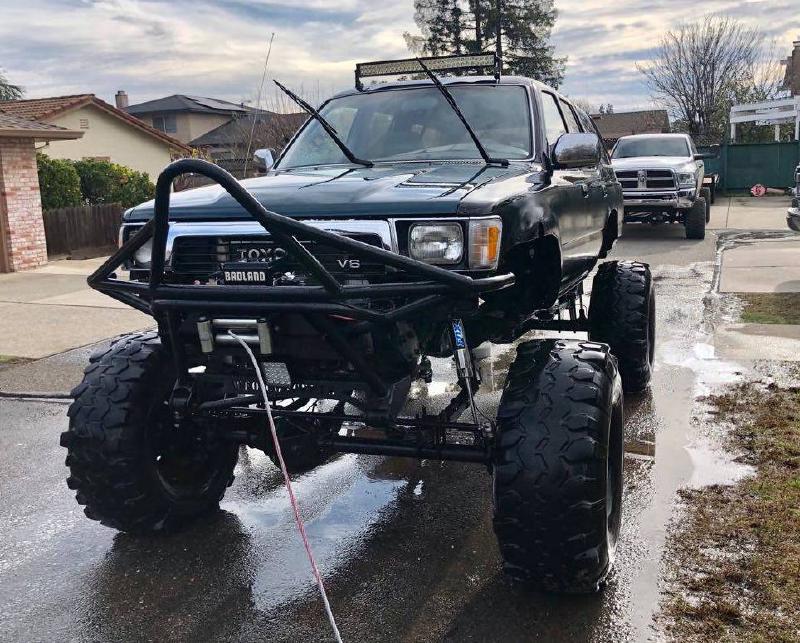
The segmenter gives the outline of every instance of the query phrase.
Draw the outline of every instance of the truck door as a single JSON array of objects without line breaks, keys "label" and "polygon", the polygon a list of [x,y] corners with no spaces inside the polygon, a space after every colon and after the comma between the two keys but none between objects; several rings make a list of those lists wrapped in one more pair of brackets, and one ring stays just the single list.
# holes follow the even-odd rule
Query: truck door
[{"label": "truck door", "polygon": [[[555,191],[551,196],[552,212],[558,220],[564,260],[576,253],[577,247],[584,244],[584,238],[590,230],[592,217],[589,208],[590,187],[587,172],[582,168],[570,168],[568,169],[557,169],[553,172],[551,189]],[[549,92],[541,91],[542,111],[548,147],[550,151],[560,136],[568,132],[568,126],[557,97]]]},{"label": "truck door", "polygon": [[[583,231],[586,243],[591,243],[593,248],[599,249],[602,244],[602,240],[599,234],[604,228],[608,214],[607,198],[608,194],[606,182],[608,178],[604,171],[602,154],[600,162],[595,165],[588,166],[581,168],[583,172],[583,179],[586,183],[586,191],[587,229]],[[576,109],[570,104],[559,98],[559,102],[570,132],[579,132],[586,130],[580,126]]]}]

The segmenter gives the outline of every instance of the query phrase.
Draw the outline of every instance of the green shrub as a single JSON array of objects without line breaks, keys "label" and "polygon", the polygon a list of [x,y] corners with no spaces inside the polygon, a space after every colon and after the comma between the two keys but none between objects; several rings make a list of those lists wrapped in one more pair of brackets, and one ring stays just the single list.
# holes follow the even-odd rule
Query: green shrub
[{"label": "green shrub", "polygon": [[80,161],[75,161],[74,166],[80,178],[81,193],[84,201],[90,204],[119,203],[124,207],[129,207],[153,198],[155,189],[147,174],[133,170],[127,167],[104,160],[85,159]]},{"label": "green shrub", "polygon": [[77,206],[81,204],[81,183],[79,175],[71,160],[53,159],[42,153],[37,153],[38,176],[41,195],[42,206],[44,210],[57,208]]}]

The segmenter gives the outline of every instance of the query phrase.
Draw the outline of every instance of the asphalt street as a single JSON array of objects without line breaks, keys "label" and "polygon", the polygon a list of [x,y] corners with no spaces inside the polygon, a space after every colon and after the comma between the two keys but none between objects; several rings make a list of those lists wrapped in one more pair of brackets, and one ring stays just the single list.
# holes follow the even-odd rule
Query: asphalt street
[{"label": "asphalt street", "polygon": [[[343,455],[296,480],[296,492],[343,637],[347,641],[611,641],[648,639],[657,599],[661,553],[676,490],[691,480],[704,455],[686,449],[695,397],[727,371],[707,353],[707,296],[715,276],[715,236],[700,242],[684,240],[682,226],[628,227],[612,258],[637,258],[651,263],[657,286],[657,369],[649,392],[626,398],[626,445],[623,525],[615,572],[604,592],[589,597],[556,597],[534,593],[513,585],[503,577],[490,519],[490,475],[477,465]],[[6,641],[223,641],[289,641],[332,640],[278,471],[261,453],[243,449],[234,481],[217,517],[176,535],[143,538],[119,534],[85,518],[65,483],[64,451],[57,442],[67,423],[64,401],[0,399],[0,639]],[[513,346],[495,347],[486,365],[487,387],[477,401],[488,414],[497,406],[504,373],[513,356]],[[452,373],[449,361],[438,360],[433,384],[415,389],[416,403],[446,400]],[[44,390],[42,381],[34,381],[28,390]],[[86,353],[76,352],[68,360],[83,359]]]}]

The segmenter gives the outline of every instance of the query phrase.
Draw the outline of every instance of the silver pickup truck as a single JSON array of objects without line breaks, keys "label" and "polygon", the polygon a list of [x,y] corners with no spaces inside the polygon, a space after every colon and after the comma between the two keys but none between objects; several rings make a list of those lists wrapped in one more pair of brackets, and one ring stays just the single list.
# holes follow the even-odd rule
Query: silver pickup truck
[{"label": "silver pickup truck", "polygon": [[686,237],[690,239],[704,239],[705,227],[710,219],[711,192],[709,187],[704,187],[705,169],[703,159],[712,158],[712,154],[699,154],[690,136],[683,134],[649,134],[626,136],[619,139],[612,150],[612,165],[623,190],[624,204],[624,218],[625,222],[681,223],[685,226]]},{"label": "silver pickup truck", "polygon": [[800,165],[798,165],[795,172],[795,186],[793,192],[793,198],[791,206],[787,212],[787,223],[790,229],[800,232]]}]

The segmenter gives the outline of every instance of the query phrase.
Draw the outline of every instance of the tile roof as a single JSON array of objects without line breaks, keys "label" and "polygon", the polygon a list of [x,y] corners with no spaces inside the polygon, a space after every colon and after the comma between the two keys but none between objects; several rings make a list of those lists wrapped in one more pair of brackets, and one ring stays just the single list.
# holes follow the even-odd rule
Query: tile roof
[{"label": "tile roof", "polygon": [[71,130],[58,126],[24,118],[4,111],[0,111],[0,135],[22,136],[38,138],[44,140],[60,138],[69,138],[73,139],[81,137],[83,133]]},{"label": "tile roof", "polygon": [[49,117],[89,102],[95,97],[91,94],[75,95],[34,99],[27,99],[8,101],[0,101],[0,110],[30,119],[39,120]]},{"label": "tile roof", "polygon": [[46,120],[54,117],[64,112],[91,104],[148,134],[168,144],[173,148],[188,152],[190,148],[172,137],[152,127],[135,117],[103,101],[92,94],[79,94],[77,95],[8,101],[0,101],[0,111],[33,120]]},{"label": "tile roof", "polygon": [[639,111],[591,115],[604,139],[617,139],[626,135],[649,133],[665,133],[670,131],[669,117],[666,110],[643,110]]}]

